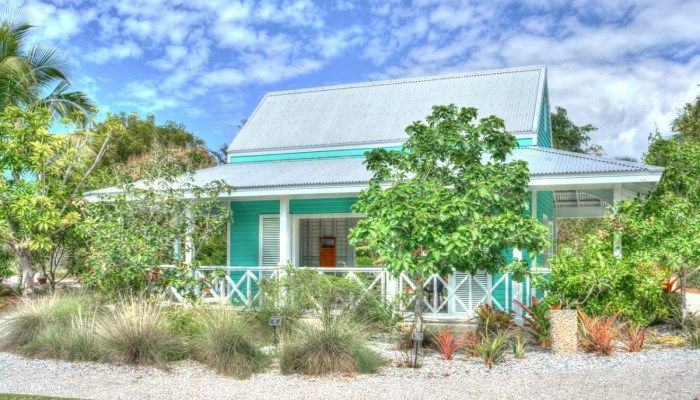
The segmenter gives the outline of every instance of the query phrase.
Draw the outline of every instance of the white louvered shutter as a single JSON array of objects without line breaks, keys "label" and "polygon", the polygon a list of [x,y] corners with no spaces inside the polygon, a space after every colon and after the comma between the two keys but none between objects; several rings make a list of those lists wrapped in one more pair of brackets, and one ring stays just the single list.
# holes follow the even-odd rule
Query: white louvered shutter
[{"label": "white louvered shutter", "polygon": [[279,258],[280,250],[279,246],[280,226],[279,216],[262,216],[261,219],[262,238],[261,247],[261,260],[262,266],[277,266],[279,263]]}]

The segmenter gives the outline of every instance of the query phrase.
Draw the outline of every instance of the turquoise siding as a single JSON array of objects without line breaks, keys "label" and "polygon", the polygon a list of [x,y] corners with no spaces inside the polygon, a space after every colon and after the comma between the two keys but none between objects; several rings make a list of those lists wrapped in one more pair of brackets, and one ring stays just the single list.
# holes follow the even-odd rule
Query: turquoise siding
[{"label": "turquoise siding", "polygon": [[[549,221],[555,222],[554,223],[555,228],[556,226],[554,207],[554,193],[551,191],[537,191],[537,218],[541,223],[544,219],[543,216],[546,215]],[[544,258],[542,254],[537,257],[537,262],[540,267],[544,262]],[[555,234],[556,237],[556,231]]]},{"label": "turquoise siding", "polygon": [[358,197],[344,197],[342,198],[321,198],[299,199],[294,199],[290,200],[290,214],[311,214],[334,213],[352,213],[351,207],[356,201]]},{"label": "turquoise siding", "polygon": [[553,147],[552,139],[551,124],[551,117],[549,105],[548,92],[548,88],[546,84],[545,84],[541,108],[540,113],[540,117],[538,129],[538,146],[550,148]]},{"label": "turquoise siding", "polygon": [[[311,159],[335,157],[348,157],[363,156],[368,151],[374,150],[371,148],[360,148],[358,149],[328,150],[301,152],[279,153],[272,154],[231,156],[229,158],[229,163],[239,163],[256,162],[269,161],[292,160]],[[387,150],[401,150],[402,146],[394,146],[392,147],[386,147]]]},{"label": "turquoise siding", "polygon": [[230,252],[229,261],[232,266],[259,266],[259,218],[261,214],[279,214],[279,200],[265,200],[263,201],[231,201],[231,208],[233,219],[230,226]]}]

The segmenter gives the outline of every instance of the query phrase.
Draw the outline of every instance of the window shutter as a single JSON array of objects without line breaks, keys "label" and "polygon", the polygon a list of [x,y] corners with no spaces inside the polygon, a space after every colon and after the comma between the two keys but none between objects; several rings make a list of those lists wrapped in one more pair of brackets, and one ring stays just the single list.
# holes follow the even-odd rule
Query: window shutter
[{"label": "window shutter", "polygon": [[262,266],[277,266],[279,263],[279,250],[280,223],[279,216],[261,216],[261,229],[262,233],[261,244],[261,262]]}]

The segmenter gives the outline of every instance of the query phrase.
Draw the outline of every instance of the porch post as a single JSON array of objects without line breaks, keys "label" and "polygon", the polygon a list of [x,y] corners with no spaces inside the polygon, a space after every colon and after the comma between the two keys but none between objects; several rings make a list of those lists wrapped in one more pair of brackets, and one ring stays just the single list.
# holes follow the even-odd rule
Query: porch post
[{"label": "porch post", "polygon": [[[622,183],[615,183],[613,189],[613,206],[614,214],[617,215],[618,211],[617,207],[619,202],[622,201]],[[619,233],[615,233],[613,237],[613,253],[615,257],[620,258],[622,257],[622,249],[621,238]]]},{"label": "porch post", "polygon": [[187,223],[185,237],[185,247],[184,262],[189,265],[192,264],[195,257],[195,252],[193,239],[194,229],[195,229],[194,222],[194,218],[192,210],[188,208],[186,211],[186,221]]},{"label": "porch post", "polygon": [[289,210],[289,198],[283,195],[280,199],[280,215],[279,248],[280,253],[279,258],[279,265],[285,265],[291,260],[290,247],[290,237],[291,221]]},{"label": "porch post", "polygon": [[[522,310],[519,306],[515,305],[514,300],[522,301],[522,282],[516,282],[512,280],[512,273],[510,278],[511,282],[511,288],[512,293],[511,300],[511,310],[514,310],[517,315],[522,315]],[[513,248],[513,260],[522,260],[522,251],[518,248]]]}]

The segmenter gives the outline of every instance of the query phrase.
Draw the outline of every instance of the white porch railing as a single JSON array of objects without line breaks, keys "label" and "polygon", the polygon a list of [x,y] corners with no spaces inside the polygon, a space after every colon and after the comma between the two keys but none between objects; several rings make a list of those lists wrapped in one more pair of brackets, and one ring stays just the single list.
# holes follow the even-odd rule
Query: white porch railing
[{"label": "white porch railing", "polygon": [[[512,281],[512,274],[492,275],[481,273],[473,276],[466,273],[455,273],[447,277],[432,275],[423,282],[425,314],[429,318],[465,318],[471,316],[478,305],[487,303],[497,309],[519,314],[522,310],[513,303],[514,298],[529,304],[530,298],[534,293],[529,280],[521,283]],[[195,290],[195,295],[203,301],[249,307],[259,305],[261,300],[259,296],[261,281],[267,279],[278,279],[288,271],[285,267],[239,267],[205,266],[194,270],[194,277],[202,283]],[[416,299],[416,282],[404,273],[398,279],[394,278],[385,270],[379,267],[337,267],[329,268],[295,267],[304,270],[309,270],[357,281],[366,292],[371,291],[390,301],[401,295],[408,312],[412,310]],[[167,289],[172,295],[174,301],[183,302],[185,296],[177,287],[171,286]],[[162,266],[165,270],[173,266]]]}]

